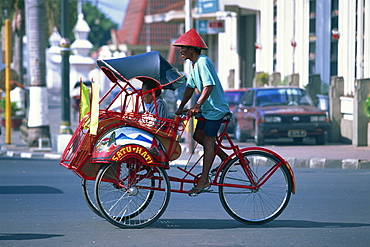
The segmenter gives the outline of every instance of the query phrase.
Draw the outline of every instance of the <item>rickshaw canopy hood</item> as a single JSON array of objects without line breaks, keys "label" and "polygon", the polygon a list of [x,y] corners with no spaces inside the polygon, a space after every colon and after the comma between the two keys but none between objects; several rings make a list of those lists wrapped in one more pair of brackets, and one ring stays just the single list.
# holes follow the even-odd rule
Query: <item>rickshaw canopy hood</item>
[{"label": "rickshaw canopy hood", "polygon": [[97,60],[97,64],[112,82],[116,82],[119,80],[128,83],[129,80],[136,78],[151,78],[158,82],[161,88],[174,90],[186,82],[186,77],[164,59],[158,51],[154,51],[122,58],[102,60],[102,59]]}]

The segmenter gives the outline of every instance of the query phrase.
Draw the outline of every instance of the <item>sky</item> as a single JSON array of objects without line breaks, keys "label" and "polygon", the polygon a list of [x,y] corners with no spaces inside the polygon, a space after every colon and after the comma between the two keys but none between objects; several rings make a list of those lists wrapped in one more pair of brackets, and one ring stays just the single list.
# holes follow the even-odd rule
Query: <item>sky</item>
[{"label": "sky", "polygon": [[130,0],[89,0],[93,5],[97,5],[97,8],[101,10],[106,16],[107,17],[118,24],[120,29],[125,13],[126,9]]}]

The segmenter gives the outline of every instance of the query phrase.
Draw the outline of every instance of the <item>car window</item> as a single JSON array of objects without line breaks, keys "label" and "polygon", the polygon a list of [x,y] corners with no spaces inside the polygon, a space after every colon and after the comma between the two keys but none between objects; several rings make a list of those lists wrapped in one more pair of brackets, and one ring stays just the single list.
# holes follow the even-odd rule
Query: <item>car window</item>
[{"label": "car window", "polygon": [[228,92],[225,92],[225,95],[226,99],[230,105],[236,105],[240,103],[241,99],[245,92],[246,91],[232,91]]},{"label": "car window", "polygon": [[296,88],[278,88],[280,89],[275,89],[261,90],[257,91],[256,100],[256,105],[260,107],[268,106],[283,105],[313,105],[311,100],[306,91]]},{"label": "car window", "polygon": [[241,104],[247,107],[249,107],[253,105],[253,98],[254,92],[255,91],[252,90],[248,91],[245,93],[243,98],[241,102],[243,103]]}]

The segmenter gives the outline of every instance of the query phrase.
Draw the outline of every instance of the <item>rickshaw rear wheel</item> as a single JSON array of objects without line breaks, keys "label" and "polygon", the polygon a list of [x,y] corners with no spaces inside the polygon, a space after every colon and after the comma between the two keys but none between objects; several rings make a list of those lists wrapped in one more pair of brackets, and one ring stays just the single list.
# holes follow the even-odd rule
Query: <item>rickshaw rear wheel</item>
[{"label": "rickshaw rear wheel", "polygon": [[88,206],[94,213],[100,217],[104,218],[100,212],[96,204],[94,196],[94,192],[95,182],[94,180],[90,180],[82,179],[82,190],[84,198]]},{"label": "rickshaw rear wheel", "polygon": [[122,228],[140,228],[145,227],[155,222],[165,211],[169,202],[170,194],[170,182],[167,174],[164,168],[146,165],[139,157],[131,156],[118,163],[114,163],[103,166],[96,177],[95,186],[95,197],[97,205],[101,214],[112,224]]}]

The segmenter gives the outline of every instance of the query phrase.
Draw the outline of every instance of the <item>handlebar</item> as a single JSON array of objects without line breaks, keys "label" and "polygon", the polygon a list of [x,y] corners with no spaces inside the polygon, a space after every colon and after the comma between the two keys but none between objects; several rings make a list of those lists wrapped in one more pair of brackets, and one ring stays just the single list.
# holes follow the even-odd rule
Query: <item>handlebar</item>
[{"label": "handlebar", "polygon": [[[190,112],[191,114],[190,110],[192,109],[183,109],[182,112],[183,113],[177,116],[181,116],[182,118],[186,118],[190,119],[191,115]],[[202,113],[202,111],[200,111],[196,114],[198,114]]]}]

